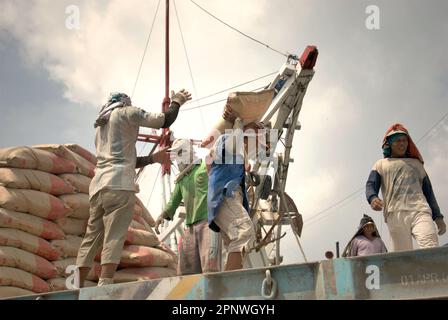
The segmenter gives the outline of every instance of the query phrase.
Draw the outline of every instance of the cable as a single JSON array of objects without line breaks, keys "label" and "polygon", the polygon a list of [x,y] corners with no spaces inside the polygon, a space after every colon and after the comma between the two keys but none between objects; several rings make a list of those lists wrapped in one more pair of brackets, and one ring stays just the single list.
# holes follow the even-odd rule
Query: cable
[{"label": "cable", "polygon": [[[331,205],[325,209],[320,211],[316,214],[311,217],[307,220],[303,221],[305,222],[309,222],[312,220],[316,218],[320,215],[332,209],[338,205],[349,199],[357,194],[365,188],[363,187],[362,187],[351,193],[343,199]],[[428,130],[425,133],[416,143],[420,142],[435,128],[446,118],[448,117],[448,112],[447,112]]]},{"label": "cable", "polygon": [[[138,71],[137,75],[132,92],[131,96],[131,100],[132,99],[135,93],[135,92],[139,78],[143,64],[146,54],[149,44],[155,22],[158,12],[161,0],[159,0],[156,9],[148,36],[143,54]],[[139,154],[142,155],[147,145],[148,144],[144,143],[141,149]],[[155,130],[152,130],[152,134],[154,134]]]},{"label": "cable", "polygon": [[317,213],[312,215],[313,216],[306,220],[304,220],[304,224],[305,222],[309,222],[314,219],[315,219],[322,214],[332,209],[338,205],[341,204],[356,195],[364,189],[364,187],[362,187],[351,193],[342,199],[326,208],[327,209],[322,210]]},{"label": "cable", "polygon": [[[191,66],[187,50],[185,43],[183,34],[177,9],[176,2],[175,0],[173,2],[174,4],[175,12],[180,33],[185,54],[191,79],[193,87],[194,93],[197,97],[197,91],[195,83]],[[203,126],[205,129],[205,121],[202,112],[202,110],[199,110]]]},{"label": "cable", "polygon": [[188,111],[200,108],[211,105],[215,104],[220,102],[227,101],[227,98],[223,99],[211,102],[206,104],[193,107],[184,109],[181,108],[179,111],[181,112]]},{"label": "cable", "polygon": [[159,176],[162,166],[159,166],[159,168],[158,172],[156,176],[156,178],[154,182],[153,187],[147,202],[146,207],[148,207],[154,190],[156,185],[157,180]]},{"label": "cable", "polygon": [[160,3],[161,1],[159,0],[157,6],[156,11],[154,15],[150,31],[147,39],[146,44],[143,55],[141,61],[138,71],[135,83],[134,84],[133,91],[132,89],[131,100],[134,95],[139,78],[142,67],[146,54],[149,43],[153,29],[156,18],[159,8]]},{"label": "cable", "polygon": [[446,113],[441,117],[439,121],[428,130],[426,132],[416,143],[417,144],[421,142],[432,130],[436,127],[447,117],[448,117],[448,112]]},{"label": "cable", "polygon": [[222,93],[227,92],[231,90],[256,81],[273,75],[278,73],[278,71],[276,71],[270,73],[254,79],[234,86],[220,91],[214,93],[197,99],[192,101],[187,102],[185,105],[193,103]]},{"label": "cable", "polygon": [[233,30],[246,37],[253,41],[254,41],[264,46],[269,49],[286,57],[290,56],[289,55],[273,48],[267,44],[260,41],[244,33],[232,26],[228,24],[211,13],[192,0],[189,0],[200,9],[212,17],[225,25]]},{"label": "cable", "polygon": [[[180,112],[189,111],[195,109],[200,108],[211,105],[222,102],[227,101],[227,98],[223,99],[211,102],[206,104],[193,107],[184,109],[180,109],[179,113]],[[263,86],[249,91],[253,92],[257,91],[261,89],[263,89],[267,86]]]}]

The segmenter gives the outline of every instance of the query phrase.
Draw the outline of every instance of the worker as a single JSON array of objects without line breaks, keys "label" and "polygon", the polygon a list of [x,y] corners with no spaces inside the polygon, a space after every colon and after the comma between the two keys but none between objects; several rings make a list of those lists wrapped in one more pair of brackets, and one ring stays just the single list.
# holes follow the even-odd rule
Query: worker
[{"label": "worker", "polygon": [[[258,149],[258,135],[261,127],[252,123],[244,128],[242,120],[234,115],[230,105],[226,104],[222,118],[234,124],[231,133],[226,132],[217,138],[211,152],[211,157],[213,161],[210,165],[208,199],[208,217],[209,227],[213,230],[221,233],[226,250],[228,254],[225,266],[225,271],[243,269],[243,263],[245,256],[255,247],[255,233],[253,224],[249,214],[249,209],[245,181],[245,171],[247,167],[247,158],[249,142],[247,132],[252,131],[256,140],[255,144]],[[243,141],[243,130],[245,136]]]},{"label": "worker", "polygon": [[[379,211],[383,210],[385,221],[388,227],[392,243],[393,251],[413,250],[412,236],[420,248],[428,248],[438,246],[437,232],[434,223],[437,225],[439,235],[445,234],[446,226],[434,194],[430,180],[423,166],[424,162],[420,153],[410,136],[407,129],[402,124],[394,124],[387,130],[382,144],[384,159],[378,160],[374,165],[366,184],[366,194],[367,200],[373,210]],[[378,197],[380,187],[382,189],[383,201]]]},{"label": "worker", "polygon": [[92,266],[97,253],[102,247],[101,256],[101,273],[98,284],[100,286],[113,283],[113,278],[117,267],[120,261],[126,234],[134,212],[135,196],[135,167],[141,167],[153,163],[166,163],[169,159],[169,154],[165,148],[147,157],[140,157],[137,164],[135,143],[137,139],[140,126],[154,128],[167,128],[176,120],[180,107],[187,101],[191,99],[190,93],[182,89],[176,94],[172,93],[171,104],[168,110],[162,113],[149,113],[132,105],[131,99],[125,93],[112,93],[107,102],[101,109],[94,125],[96,129],[96,136],[95,140],[97,159],[95,174],[91,182],[89,191],[90,213],[86,232],[78,253],[76,264],[79,269],[80,287],[82,287],[85,279]]},{"label": "worker", "polygon": [[375,254],[386,253],[387,249],[383,241],[380,236],[375,224],[372,218],[368,215],[364,214],[361,220],[357,231],[347,245],[342,255],[344,257],[363,256]]},{"label": "worker", "polygon": [[169,201],[156,221],[155,228],[156,233],[160,234],[158,229],[164,220],[172,220],[177,209],[183,200],[186,213],[186,217],[184,235],[180,240],[178,254],[178,275],[185,275],[203,273],[216,272],[220,271],[221,259],[220,239],[219,233],[215,232],[208,227],[207,216],[207,204],[208,178],[205,161],[201,160],[196,153],[190,140],[184,139],[176,139],[169,150],[172,155],[172,159],[176,160],[180,172],[176,178],[175,183],[175,187]]}]

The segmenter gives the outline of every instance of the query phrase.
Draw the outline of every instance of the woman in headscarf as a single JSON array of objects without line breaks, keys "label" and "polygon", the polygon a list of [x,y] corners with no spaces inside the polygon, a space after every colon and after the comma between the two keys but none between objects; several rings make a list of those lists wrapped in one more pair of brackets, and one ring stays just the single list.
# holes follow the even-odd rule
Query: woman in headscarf
[{"label": "woman in headscarf", "polygon": [[373,220],[370,216],[364,214],[357,231],[347,245],[343,252],[342,256],[344,257],[363,256],[375,254],[386,253],[387,249],[384,243],[380,237],[379,233]]},{"label": "woman in headscarf", "polygon": [[[394,251],[413,250],[412,238],[414,238],[420,248],[438,247],[438,241],[435,223],[437,226],[439,235],[445,234],[446,226],[438,205],[428,176],[423,166],[423,158],[411,138],[407,129],[402,124],[395,124],[387,130],[382,146],[384,159],[378,160],[373,167],[366,184],[366,197],[373,210],[378,211],[383,210],[385,221],[388,227]],[[379,199],[379,190],[381,186],[383,199]]]}]

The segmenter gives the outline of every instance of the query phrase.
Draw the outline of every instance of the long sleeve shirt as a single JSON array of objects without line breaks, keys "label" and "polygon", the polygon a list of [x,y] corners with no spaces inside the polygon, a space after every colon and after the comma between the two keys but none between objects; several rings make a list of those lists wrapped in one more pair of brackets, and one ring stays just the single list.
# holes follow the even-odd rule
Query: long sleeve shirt
[{"label": "long sleeve shirt", "polygon": [[381,187],[384,204],[384,212],[385,216],[391,212],[404,210],[411,211],[431,212],[433,220],[439,217],[444,217],[441,213],[434,194],[430,180],[422,164],[419,160],[412,158],[385,158],[377,161],[373,167],[366,184],[366,197],[369,205],[376,196],[377,198]]},{"label": "long sleeve shirt", "polygon": [[163,216],[167,219],[171,220],[183,199],[186,212],[186,225],[188,226],[200,221],[207,219],[207,205],[208,177],[205,163],[203,160],[202,163],[197,165],[186,175],[176,183],[174,190],[169,201],[163,211]]},{"label": "long sleeve shirt", "polygon": [[386,247],[384,243],[381,238],[377,237],[372,240],[369,239],[363,235],[358,235],[353,239],[350,251],[349,256],[363,256],[375,254],[386,253],[387,251]]},{"label": "long sleeve shirt", "polygon": [[107,124],[97,127],[95,141],[97,156],[97,164],[95,170],[95,175],[90,185],[89,194],[91,198],[94,194],[103,189],[135,191],[135,179],[136,151],[135,144],[137,140],[140,126],[153,128],[157,129],[162,127],[165,122],[165,115],[162,113],[150,113],[136,107],[130,106],[114,109]]}]

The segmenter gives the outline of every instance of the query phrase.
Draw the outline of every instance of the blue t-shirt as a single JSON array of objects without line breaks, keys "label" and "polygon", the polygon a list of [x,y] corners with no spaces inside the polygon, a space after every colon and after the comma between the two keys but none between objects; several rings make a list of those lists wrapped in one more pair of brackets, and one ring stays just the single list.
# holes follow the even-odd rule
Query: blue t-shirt
[{"label": "blue t-shirt", "polygon": [[223,201],[224,197],[231,197],[239,186],[241,187],[243,194],[243,205],[247,212],[249,212],[249,207],[245,185],[245,178],[244,157],[238,153],[234,154],[226,150],[226,142],[230,135],[224,134],[219,137],[215,145],[213,162],[209,173],[208,196],[208,217],[209,227],[214,231],[219,232],[220,228],[216,224],[214,220],[218,213],[220,205]]}]

